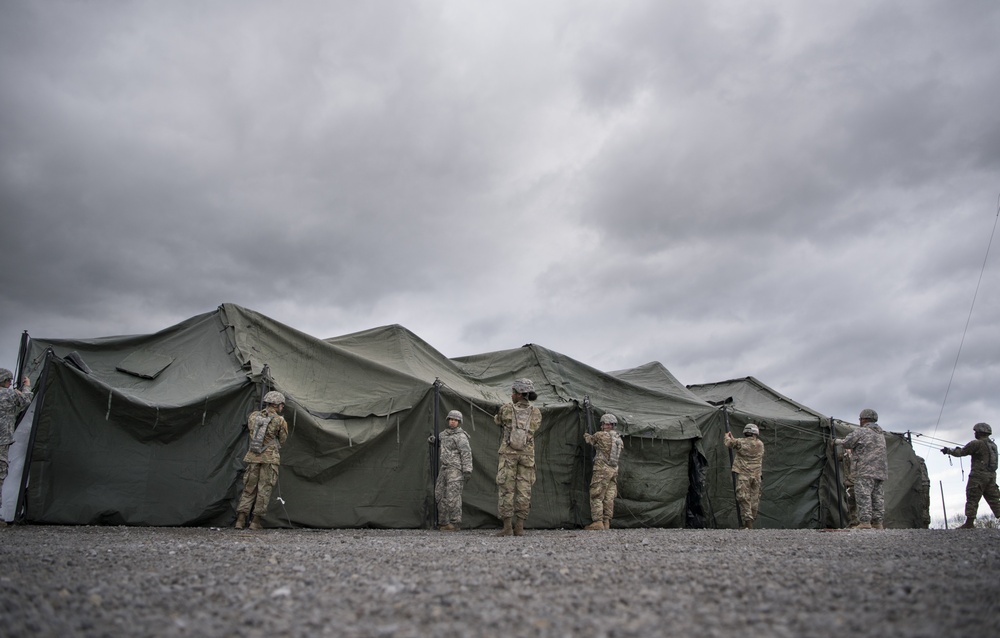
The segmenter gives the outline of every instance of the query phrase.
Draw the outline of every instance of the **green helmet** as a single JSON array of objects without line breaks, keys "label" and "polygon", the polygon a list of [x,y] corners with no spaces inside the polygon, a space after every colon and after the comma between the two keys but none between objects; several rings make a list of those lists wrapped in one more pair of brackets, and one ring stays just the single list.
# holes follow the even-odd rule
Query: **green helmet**
[{"label": "green helmet", "polygon": [[990,435],[992,435],[992,430],[990,425],[984,422],[981,422],[974,425],[973,429],[975,433],[980,433]]}]

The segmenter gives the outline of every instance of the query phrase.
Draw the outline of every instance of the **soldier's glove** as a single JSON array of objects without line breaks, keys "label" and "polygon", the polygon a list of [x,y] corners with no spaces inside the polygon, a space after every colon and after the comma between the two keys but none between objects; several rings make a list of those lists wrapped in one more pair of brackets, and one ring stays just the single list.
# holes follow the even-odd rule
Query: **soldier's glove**
[{"label": "soldier's glove", "polygon": [[431,444],[435,443],[436,438],[435,435],[431,434],[428,438],[428,443]]},{"label": "soldier's glove", "polygon": [[946,455],[950,454],[950,449],[946,447],[942,448],[941,449],[942,454]]}]

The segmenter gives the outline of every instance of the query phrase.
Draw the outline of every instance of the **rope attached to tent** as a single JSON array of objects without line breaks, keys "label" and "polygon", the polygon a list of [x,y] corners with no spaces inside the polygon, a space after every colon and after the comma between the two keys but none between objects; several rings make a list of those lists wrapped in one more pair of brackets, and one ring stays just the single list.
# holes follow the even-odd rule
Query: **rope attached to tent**
[{"label": "rope attached to tent", "polygon": [[941,421],[945,406],[956,371],[961,353],[971,320],[976,301],[987,263],[990,250],[1000,216],[1000,196],[998,196],[997,212],[995,218],[993,229],[989,239],[980,274],[977,283],[969,313],[961,339],[953,368],[948,382],[935,428],[932,434],[936,434]]}]

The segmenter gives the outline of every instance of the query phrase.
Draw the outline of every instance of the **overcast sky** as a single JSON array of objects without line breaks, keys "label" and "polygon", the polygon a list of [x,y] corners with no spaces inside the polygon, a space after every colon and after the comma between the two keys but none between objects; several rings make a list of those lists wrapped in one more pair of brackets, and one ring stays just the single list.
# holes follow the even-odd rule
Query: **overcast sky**
[{"label": "overcast sky", "polygon": [[[977,420],[1000,426],[1000,246],[988,252],[1000,195],[1000,5],[993,0],[903,1],[556,1],[76,2],[29,1],[0,3],[0,268],[0,366],[14,368],[19,335],[73,338],[154,332],[226,302],[241,304],[322,339],[385,324],[402,323],[450,358],[535,343],[608,371],[659,360],[687,385],[751,375],[820,412],[853,421],[862,407],[875,407],[886,430],[921,432],[964,444]],[[944,483],[949,514],[961,513],[965,489],[959,463],[918,445],[931,470],[931,516],[941,517],[940,480]]]}]

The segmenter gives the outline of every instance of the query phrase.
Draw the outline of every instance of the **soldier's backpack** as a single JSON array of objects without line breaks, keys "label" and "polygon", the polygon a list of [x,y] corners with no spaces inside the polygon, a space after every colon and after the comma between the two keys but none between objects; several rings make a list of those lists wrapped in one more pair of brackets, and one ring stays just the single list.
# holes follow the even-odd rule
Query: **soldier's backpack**
[{"label": "soldier's backpack", "polygon": [[527,447],[532,409],[530,405],[524,409],[512,404],[512,417],[511,430],[509,438],[509,446],[513,449],[518,451],[523,450]]},{"label": "soldier's backpack", "polygon": [[251,453],[258,454],[263,452],[264,447],[263,442],[267,431],[267,427],[272,420],[273,416],[260,412],[254,412],[250,418],[251,439],[249,448]]},{"label": "soldier's backpack", "polygon": [[618,467],[620,458],[623,448],[623,442],[620,436],[616,433],[613,433],[611,450],[609,452],[608,466],[612,467]]}]

